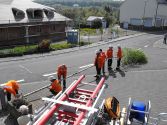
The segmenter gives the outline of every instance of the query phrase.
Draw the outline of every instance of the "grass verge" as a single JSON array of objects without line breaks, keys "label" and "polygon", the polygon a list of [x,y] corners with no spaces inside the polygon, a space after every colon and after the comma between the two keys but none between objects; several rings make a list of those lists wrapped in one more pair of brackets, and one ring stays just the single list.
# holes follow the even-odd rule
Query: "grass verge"
[{"label": "grass verge", "polygon": [[87,34],[92,35],[96,35],[96,29],[90,28],[81,28],[80,30],[80,34],[83,35],[89,35]]},{"label": "grass verge", "polygon": [[145,64],[149,61],[148,60],[144,52],[140,50],[128,48],[124,48],[123,51],[123,57],[124,55],[123,60],[123,64],[126,65],[137,65],[140,64],[138,65]]},{"label": "grass verge", "polygon": [[[78,46],[78,44],[73,44],[65,42],[61,42],[63,43],[56,43],[50,44],[50,46],[48,50],[39,50],[39,47],[40,46],[36,45],[20,46],[7,49],[1,49],[0,52],[0,58],[9,57],[21,56],[30,54],[41,53],[53,51],[60,50],[64,49],[71,48]],[[91,43],[81,41],[80,44],[80,46],[82,46],[90,44]]]}]

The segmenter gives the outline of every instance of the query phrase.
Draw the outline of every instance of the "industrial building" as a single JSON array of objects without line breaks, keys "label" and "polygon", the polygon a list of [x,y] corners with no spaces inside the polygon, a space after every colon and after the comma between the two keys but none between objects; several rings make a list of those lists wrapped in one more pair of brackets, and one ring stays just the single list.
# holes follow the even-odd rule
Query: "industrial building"
[{"label": "industrial building", "polygon": [[148,28],[162,28],[162,29],[167,27],[167,0],[125,0],[122,4],[120,8],[120,22],[122,27],[127,28],[129,27],[127,26],[132,26]]},{"label": "industrial building", "polygon": [[29,44],[38,43],[42,40],[45,39],[49,39],[53,41],[56,41],[61,40],[66,38],[66,34],[65,30],[67,21],[71,20],[55,12],[53,8],[36,3],[29,0],[0,0],[0,46],[5,46],[23,44]]}]

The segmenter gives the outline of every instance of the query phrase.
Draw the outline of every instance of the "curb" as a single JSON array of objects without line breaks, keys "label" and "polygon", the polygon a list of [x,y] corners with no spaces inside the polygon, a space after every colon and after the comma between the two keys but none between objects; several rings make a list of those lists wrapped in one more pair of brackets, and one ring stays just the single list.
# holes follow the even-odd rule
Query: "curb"
[{"label": "curb", "polygon": [[122,37],[107,41],[108,42],[103,41],[99,41],[101,42],[94,43],[90,45],[79,47],[77,47],[69,49],[62,50],[58,51],[54,51],[48,54],[43,54],[35,56],[35,55],[32,57],[17,57],[14,59],[8,59],[0,61],[0,63],[7,62],[18,61],[30,59],[39,58],[48,56],[52,56],[62,54],[73,52],[85,49],[96,47],[100,45],[104,45],[110,43],[112,43],[128,39],[140,36],[147,34],[148,33],[142,33],[138,34],[132,35]]}]

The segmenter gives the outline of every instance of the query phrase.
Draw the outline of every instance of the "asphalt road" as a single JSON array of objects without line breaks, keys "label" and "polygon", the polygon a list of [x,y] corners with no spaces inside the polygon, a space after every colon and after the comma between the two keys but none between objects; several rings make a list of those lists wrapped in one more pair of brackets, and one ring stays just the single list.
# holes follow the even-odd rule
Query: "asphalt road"
[{"label": "asphalt road", "polygon": [[[154,47],[155,42],[164,37],[160,34],[148,34],[129,39],[111,43],[116,50],[117,44],[119,44],[123,47],[131,48],[135,48],[140,49],[144,51],[148,57],[148,64],[141,66],[122,69],[122,72],[117,72],[109,75],[106,69],[106,84],[109,85],[104,94],[105,97],[114,96],[118,98],[122,107],[128,103],[128,98],[131,97],[137,100],[144,100],[146,101],[151,100],[152,104],[152,115],[154,116],[161,112],[167,112],[167,54],[167,50],[156,47]],[[68,67],[68,74],[72,74],[76,72],[81,69],[79,67],[89,64],[93,63],[95,55],[95,50],[101,48],[105,51],[108,47],[108,43],[104,45],[101,45],[97,47],[89,48],[76,51],[59,55],[47,56],[39,58],[34,58],[26,60],[15,61],[0,63],[0,83],[3,83],[11,79],[19,80],[24,78],[25,82],[21,83],[21,90],[23,94],[30,92],[39,88],[49,83],[45,75],[51,74],[56,72],[56,69],[59,64],[66,64]],[[95,68],[92,68],[82,73],[86,75],[85,81],[90,82],[94,82]],[[29,100],[34,100],[39,98],[42,96],[46,96],[50,94],[47,89],[44,90],[33,95],[29,97],[28,96]],[[77,79],[79,75],[68,79],[68,86],[75,79]],[[116,64],[116,60],[114,60],[114,68]]]}]

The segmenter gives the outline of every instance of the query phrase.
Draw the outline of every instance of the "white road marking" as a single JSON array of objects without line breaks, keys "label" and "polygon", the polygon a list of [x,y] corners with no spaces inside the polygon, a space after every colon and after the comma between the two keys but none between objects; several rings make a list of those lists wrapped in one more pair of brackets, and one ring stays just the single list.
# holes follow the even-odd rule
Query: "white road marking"
[{"label": "white road marking", "polygon": [[146,45],[144,47],[146,48],[150,45]]},{"label": "white road marking", "polygon": [[29,69],[22,65],[20,65],[18,66],[26,70],[27,72],[32,73]]},{"label": "white road marking", "polygon": [[94,65],[95,64],[89,64],[87,65],[86,65],[79,67],[80,69],[90,67]]},{"label": "white road marking", "polygon": [[139,50],[141,50],[141,48],[136,49]]},{"label": "white road marking", "polygon": [[56,75],[58,73],[56,72],[52,73],[42,75],[46,77],[49,76]]},{"label": "white road marking", "polygon": [[23,79],[19,80],[16,81],[20,83],[26,81]]},{"label": "white road marking", "polygon": [[[20,83],[26,81],[23,79],[19,80],[15,80]],[[6,84],[4,83],[2,84],[0,84],[0,86],[4,86]]]}]

